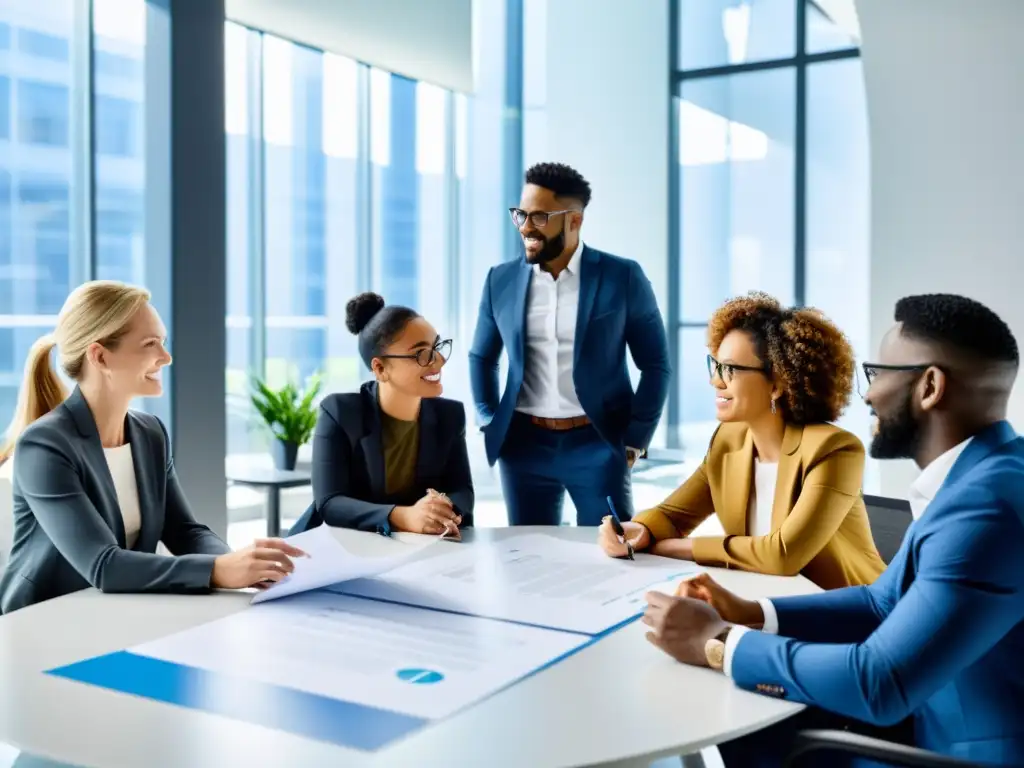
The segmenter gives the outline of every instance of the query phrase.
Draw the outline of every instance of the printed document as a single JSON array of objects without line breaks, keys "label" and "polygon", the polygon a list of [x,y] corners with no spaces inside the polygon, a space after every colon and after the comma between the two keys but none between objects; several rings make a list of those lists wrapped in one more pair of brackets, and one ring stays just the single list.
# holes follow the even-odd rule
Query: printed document
[{"label": "printed document", "polygon": [[392,604],[320,591],[269,603],[128,650],[133,653],[205,670],[291,688],[435,721],[514,682],[592,640],[587,636]]},{"label": "printed document", "polygon": [[417,545],[394,542],[392,554],[368,557],[358,555],[348,550],[335,537],[329,526],[322,525],[290,537],[284,540],[307,553],[308,557],[293,558],[294,571],[278,582],[257,593],[250,603],[255,604],[298,593],[317,589],[350,579],[369,577],[391,570],[423,552],[427,548],[433,545],[434,540]]},{"label": "printed document", "polygon": [[487,544],[479,542],[464,548],[438,550],[438,554],[401,565],[370,579],[358,579],[331,587],[332,591],[582,633],[599,634],[644,612],[644,594],[652,587],[696,575],[702,569],[694,563],[639,553],[634,561],[609,558],[595,544],[571,542],[541,534],[526,534]]}]

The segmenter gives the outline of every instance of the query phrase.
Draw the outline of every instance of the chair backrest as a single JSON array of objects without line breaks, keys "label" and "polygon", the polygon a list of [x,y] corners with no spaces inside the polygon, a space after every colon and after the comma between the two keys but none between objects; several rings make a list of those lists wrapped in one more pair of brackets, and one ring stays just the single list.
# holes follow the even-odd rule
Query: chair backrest
[{"label": "chair backrest", "polygon": [[865,502],[872,534],[880,556],[886,564],[890,563],[902,544],[904,536],[912,521],[912,517],[908,503],[903,500],[872,496],[865,496]]}]

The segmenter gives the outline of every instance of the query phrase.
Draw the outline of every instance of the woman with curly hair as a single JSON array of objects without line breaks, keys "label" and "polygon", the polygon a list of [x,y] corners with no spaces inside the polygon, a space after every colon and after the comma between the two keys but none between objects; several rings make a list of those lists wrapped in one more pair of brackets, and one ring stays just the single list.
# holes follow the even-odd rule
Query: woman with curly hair
[{"label": "woman with curly hair", "polygon": [[[635,550],[715,565],[778,575],[802,574],[824,589],[872,583],[885,568],[874,544],[861,491],[865,452],[858,437],[833,425],[850,400],[854,376],[854,352],[842,332],[821,313],[812,309],[784,309],[776,299],[757,292],[727,301],[709,321],[707,362],[720,423],[702,464],[688,480],[659,505],[624,523],[626,538]],[[610,556],[623,557],[628,549],[606,519],[599,532],[600,545]],[[726,535],[690,538],[692,531],[711,514],[717,514]]]}]

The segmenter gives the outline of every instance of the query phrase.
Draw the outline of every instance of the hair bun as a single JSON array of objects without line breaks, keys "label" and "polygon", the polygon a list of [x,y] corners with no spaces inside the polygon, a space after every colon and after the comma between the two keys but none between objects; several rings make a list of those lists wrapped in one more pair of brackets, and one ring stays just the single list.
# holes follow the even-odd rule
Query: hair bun
[{"label": "hair bun", "polygon": [[346,307],[346,326],[351,333],[359,334],[376,314],[385,307],[385,300],[378,294],[371,292],[365,292],[349,300]]}]

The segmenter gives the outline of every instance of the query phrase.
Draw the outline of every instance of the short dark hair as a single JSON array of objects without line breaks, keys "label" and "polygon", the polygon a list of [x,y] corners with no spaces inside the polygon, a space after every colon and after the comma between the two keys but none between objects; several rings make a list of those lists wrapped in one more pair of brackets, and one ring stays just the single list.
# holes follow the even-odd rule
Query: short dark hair
[{"label": "short dark hair", "polygon": [[566,164],[545,162],[533,165],[525,172],[525,183],[535,185],[551,191],[558,197],[565,198],[577,199],[585,209],[591,200],[591,188],[589,182],[577,171]]},{"label": "short dark hair", "polygon": [[395,305],[385,306],[385,300],[378,294],[371,292],[364,292],[349,300],[346,306],[346,326],[351,333],[357,335],[359,353],[367,367],[371,367],[371,361],[394,342],[411,320],[420,315],[414,310],[405,306]]},{"label": "short dark hair", "polygon": [[1019,352],[1017,342],[1008,325],[993,311],[979,302],[963,296],[951,294],[926,294],[904,297],[898,301],[895,308],[894,319],[901,324],[901,332],[911,338],[946,346],[964,354],[995,363],[1019,364]]}]

